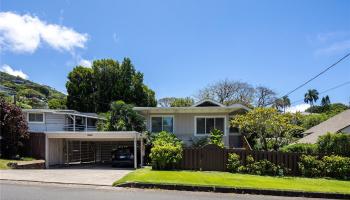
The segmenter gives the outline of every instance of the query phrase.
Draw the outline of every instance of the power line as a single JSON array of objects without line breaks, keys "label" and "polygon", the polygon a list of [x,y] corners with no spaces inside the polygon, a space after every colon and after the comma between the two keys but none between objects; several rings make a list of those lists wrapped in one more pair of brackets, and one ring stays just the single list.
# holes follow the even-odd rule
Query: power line
[{"label": "power line", "polygon": [[[320,95],[328,92],[339,88],[344,86],[350,84],[350,81],[345,82],[343,83],[328,89],[321,92],[318,94]],[[291,103],[292,105],[299,102],[304,101],[304,99],[300,99],[298,100],[297,100]]]},{"label": "power line", "polygon": [[310,82],[326,72],[327,71],[334,67],[338,64],[345,59],[350,56],[350,53],[348,53],[336,62],[331,65],[324,70],[322,71],[318,74],[307,81],[296,88],[289,92],[285,95],[283,96],[288,96],[297,90],[301,88]]}]

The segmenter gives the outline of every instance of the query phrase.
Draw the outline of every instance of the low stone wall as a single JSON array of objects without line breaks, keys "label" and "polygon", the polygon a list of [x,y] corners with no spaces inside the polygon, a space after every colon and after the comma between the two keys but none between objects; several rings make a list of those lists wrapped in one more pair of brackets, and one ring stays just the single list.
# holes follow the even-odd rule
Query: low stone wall
[{"label": "low stone wall", "polygon": [[35,160],[33,161],[22,161],[14,162],[10,162],[6,165],[9,165],[7,166],[13,169],[45,169],[45,161],[43,160]]}]

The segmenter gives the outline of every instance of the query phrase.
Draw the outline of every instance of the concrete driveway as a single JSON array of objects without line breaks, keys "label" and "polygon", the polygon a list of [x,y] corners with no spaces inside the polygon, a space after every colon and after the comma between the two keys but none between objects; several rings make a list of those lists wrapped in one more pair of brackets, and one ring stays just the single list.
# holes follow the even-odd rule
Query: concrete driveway
[{"label": "concrete driveway", "polygon": [[96,168],[72,168],[50,169],[39,169],[31,170],[27,169],[23,170],[19,169],[13,170],[0,170],[0,179],[5,180],[27,181],[44,182],[54,183],[73,184],[83,184],[92,185],[107,186],[111,186],[113,182],[121,178],[133,170],[127,169],[103,168]]}]

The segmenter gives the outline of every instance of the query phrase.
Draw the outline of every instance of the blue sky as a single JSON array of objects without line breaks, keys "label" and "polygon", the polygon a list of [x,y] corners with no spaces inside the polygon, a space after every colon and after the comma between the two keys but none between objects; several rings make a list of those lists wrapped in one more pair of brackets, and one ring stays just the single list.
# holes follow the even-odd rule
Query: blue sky
[{"label": "blue sky", "polygon": [[[78,63],[88,63],[95,59],[110,58],[120,60],[124,57],[130,57],[136,68],[144,73],[145,83],[155,90],[158,99],[167,96],[183,97],[192,95],[208,84],[225,78],[247,82],[255,86],[262,85],[272,88],[282,96],[325,68],[350,51],[350,1],[343,0],[315,1],[206,1],[177,0],[169,1],[80,1],[31,1],[1,0],[0,29],[1,67],[14,70],[21,70],[31,80],[48,85],[64,92],[67,74]],[[315,88],[321,92],[350,80],[350,57],[328,72],[290,96],[292,102],[301,99],[308,88]],[[333,102],[350,103],[350,84],[327,93]]]}]

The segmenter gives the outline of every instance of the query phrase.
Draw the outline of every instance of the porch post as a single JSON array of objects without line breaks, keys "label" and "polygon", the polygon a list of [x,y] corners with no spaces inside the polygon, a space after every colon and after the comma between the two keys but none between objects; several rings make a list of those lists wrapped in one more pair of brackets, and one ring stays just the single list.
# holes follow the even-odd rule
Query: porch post
[{"label": "porch post", "polygon": [[45,133],[45,166],[47,170],[49,167],[49,139],[47,133]]},{"label": "porch post", "polygon": [[87,131],[87,123],[88,125],[87,120],[89,118],[85,117],[85,131]]},{"label": "porch post", "polygon": [[135,132],[134,141],[134,167],[136,170],[137,166],[137,141],[136,134]]},{"label": "porch post", "polygon": [[141,136],[140,141],[140,164],[141,162],[140,166],[142,167],[143,166],[144,152],[143,138]]},{"label": "porch post", "polygon": [[76,122],[76,119],[75,121],[76,117],[77,116],[73,115],[73,129],[74,133],[76,128],[75,126]]}]

